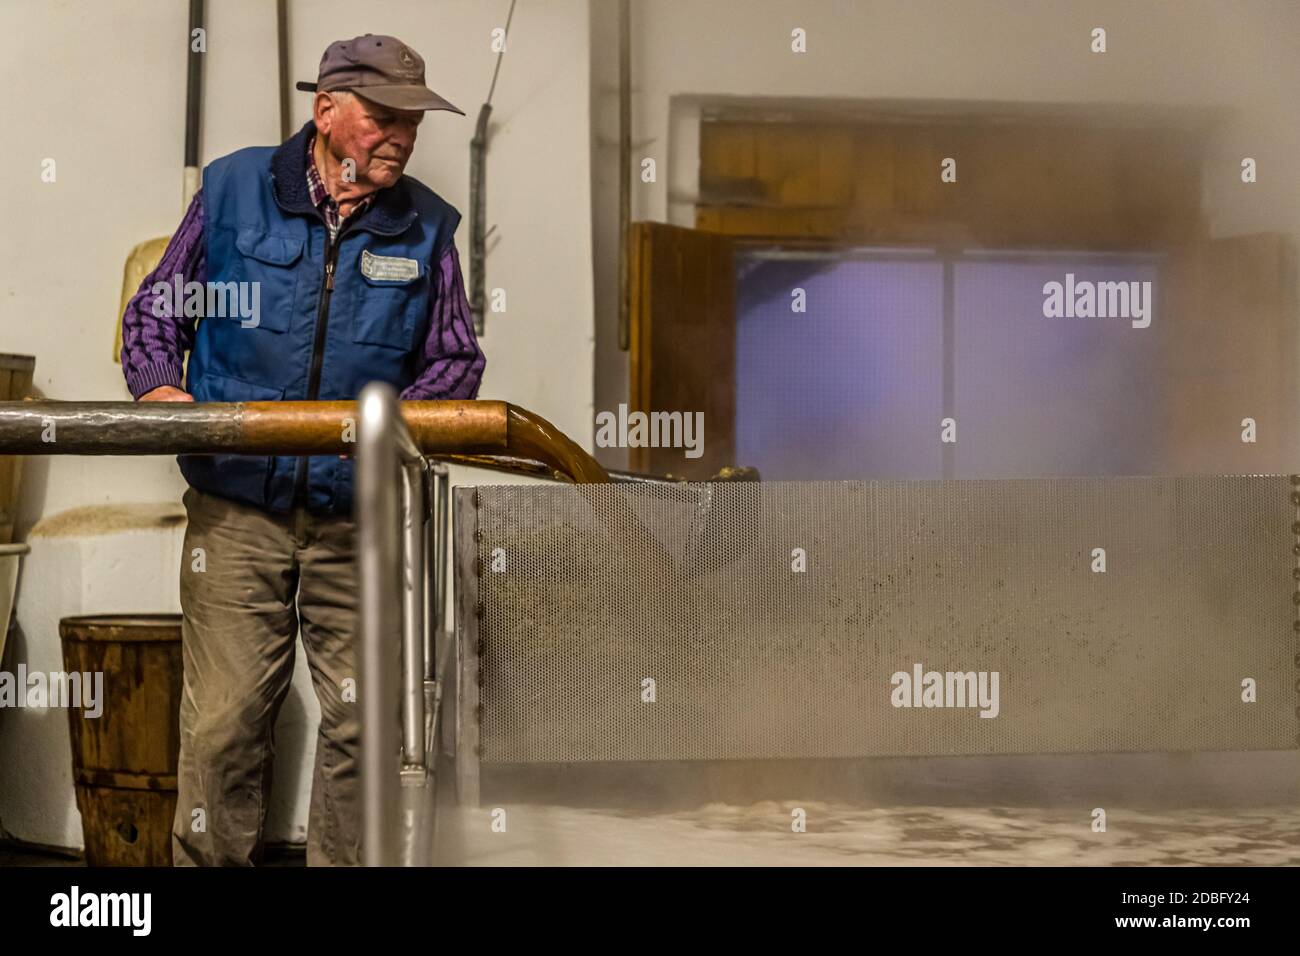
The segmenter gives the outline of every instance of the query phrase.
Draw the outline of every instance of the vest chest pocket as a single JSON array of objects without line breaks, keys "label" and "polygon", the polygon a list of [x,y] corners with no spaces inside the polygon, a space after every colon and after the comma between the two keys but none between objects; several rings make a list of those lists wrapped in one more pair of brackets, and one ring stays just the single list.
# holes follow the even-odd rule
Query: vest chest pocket
[{"label": "vest chest pocket", "polygon": [[376,345],[408,351],[413,347],[413,340],[422,309],[427,308],[429,279],[427,266],[420,260],[372,255],[368,250],[363,250],[359,262],[360,281],[356,286],[356,299],[353,310],[353,341],[363,344]]},{"label": "vest chest pocket", "polygon": [[303,251],[303,240],[265,233],[255,229],[243,229],[236,238],[236,247],[241,255],[236,271],[237,289],[221,289],[221,297],[229,300],[233,291],[242,307],[233,313],[227,308],[222,314],[239,322],[244,329],[261,328],[277,332],[287,331],[294,313],[299,269],[297,265]]}]

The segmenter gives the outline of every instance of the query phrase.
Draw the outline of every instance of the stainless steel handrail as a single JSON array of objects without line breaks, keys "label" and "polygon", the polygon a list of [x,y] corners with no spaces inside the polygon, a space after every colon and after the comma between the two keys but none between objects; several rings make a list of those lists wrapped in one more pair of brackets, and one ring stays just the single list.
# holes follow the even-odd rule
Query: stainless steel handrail
[{"label": "stainless steel handrail", "polygon": [[417,447],[404,421],[395,391],[384,383],[374,383],[363,389],[359,401],[356,508],[360,617],[359,679],[362,690],[362,862],[367,865],[418,865],[432,863],[436,766],[441,675],[438,666],[445,614],[450,478],[448,466],[430,462]]},{"label": "stainless steel handrail", "polygon": [[429,467],[404,422],[394,388],[378,382],[366,386],[360,395],[357,440],[357,562],[361,603],[359,670],[361,701],[362,862],[371,866],[420,861],[422,847],[400,825],[419,815],[397,812],[403,803],[402,785],[409,781],[423,789],[428,783],[425,728],[425,687],[428,608],[424,569],[429,542]]},{"label": "stainless steel handrail", "polygon": [[400,630],[400,574],[394,574],[389,557],[397,554],[398,503],[395,488],[397,453],[389,396],[381,391],[363,393],[357,439],[357,514],[367,518],[357,522],[357,566],[359,585],[361,642],[357,662],[361,709],[361,748],[362,862],[368,865],[384,865],[395,857],[397,846],[393,829],[385,825],[388,815],[381,810],[396,803],[399,780],[398,748],[390,721],[398,680],[388,656],[392,636]]}]

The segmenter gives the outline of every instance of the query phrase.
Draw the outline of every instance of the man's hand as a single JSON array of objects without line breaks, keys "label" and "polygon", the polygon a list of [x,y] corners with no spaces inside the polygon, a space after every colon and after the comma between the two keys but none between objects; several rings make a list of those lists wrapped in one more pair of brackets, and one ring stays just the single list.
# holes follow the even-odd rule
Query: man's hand
[{"label": "man's hand", "polygon": [[139,401],[187,402],[194,402],[193,396],[178,388],[171,386],[160,386],[140,396]]}]

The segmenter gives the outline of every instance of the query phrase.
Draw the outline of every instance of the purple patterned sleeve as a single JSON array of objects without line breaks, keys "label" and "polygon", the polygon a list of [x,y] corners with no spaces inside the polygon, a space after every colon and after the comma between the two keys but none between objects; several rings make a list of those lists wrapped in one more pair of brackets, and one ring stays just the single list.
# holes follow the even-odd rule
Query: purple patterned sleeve
[{"label": "purple patterned sleeve", "polygon": [[453,242],[440,259],[428,334],[419,359],[417,380],[400,394],[400,399],[407,400],[452,399],[476,399],[485,363],[485,357],[476,340],[472,318],[464,287],[457,251]]},{"label": "purple patterned sleeve", "polygon": [[178,274],[183,282],[206,282],[206,257],[203,231],[204,221],[202,194],[200,189],[195,195],[182,221],[154,271],[146,278],[128,304],[123,316],[121,361],[128,389],[135,400],[155,388],[166,385],[182,387],[184,353],[193,345],[195,326],[194,317],[155,315],[156,296],[151,290],[156,282],[173,285]]}]

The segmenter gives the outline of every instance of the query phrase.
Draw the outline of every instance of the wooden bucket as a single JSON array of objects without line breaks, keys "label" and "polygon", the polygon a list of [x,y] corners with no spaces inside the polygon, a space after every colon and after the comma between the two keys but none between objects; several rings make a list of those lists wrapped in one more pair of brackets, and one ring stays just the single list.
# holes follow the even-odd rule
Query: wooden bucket
[{"label": "wooden bucket", "polygon": [[181,615],[146,614],[69,617],[59,621],[65,671],[103,674],[102,714],[88,718],[79,707],[68,707],[76,800],[82,819],[86,861],[89,866],[171,866],[171,827],[175,811],[179,746],[179,712],[182,689]]}]

